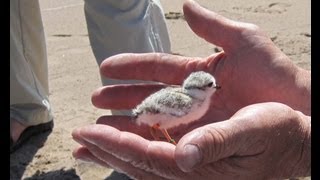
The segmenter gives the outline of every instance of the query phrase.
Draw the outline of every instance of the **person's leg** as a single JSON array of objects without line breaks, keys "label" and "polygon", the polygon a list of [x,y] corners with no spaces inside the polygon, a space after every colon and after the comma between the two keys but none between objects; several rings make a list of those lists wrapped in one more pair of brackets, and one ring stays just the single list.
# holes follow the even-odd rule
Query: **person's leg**
[{"label": "person's leg", "polygon": [[[103,60],[111,56],[121,53],[135,53],[158,52],[170,53],[170,42],[168,33],[162,8],[158,0],[85,0],[85,4],[84,8],[90,42],[94,54],[99,67]],[[131,80],[126,81],[122,80],[109,79],[101,76],[102,84],[105,85],[119,84],[124,83],[129,84],[143,82]],[[111,110],[112,115],[131,115],[131,110]],[[116,172],[113,172],[110,177],[116,176],[119,179],[130,179],[130,178]]]},{"label": "person's leg", "polygon": [[[170,41],[163,11],[159,1],[145,0],[86,0],[84,6],[85,14],[89,36],[91,46],[97,62],[99,66],[102,61],[108,57],[121,53],[135,53],[158,52],[170,53]],[[109,79],[101,76],[102,84],[105,85],[128,83],[138,83],[143,81],[129,81]],[[130,114],[131,112],[127,110],[112,110],[112,114]]]},{"label": "person's leg", "polygon": [[48,97],[49,93],[48,80],[48,73],[46,49],[45,38],[38,0],[10,0],[10,117],[11,135],[13,140],[16,141],[24,130],[28,127],[46,123],[52,121],[51,109]]}]

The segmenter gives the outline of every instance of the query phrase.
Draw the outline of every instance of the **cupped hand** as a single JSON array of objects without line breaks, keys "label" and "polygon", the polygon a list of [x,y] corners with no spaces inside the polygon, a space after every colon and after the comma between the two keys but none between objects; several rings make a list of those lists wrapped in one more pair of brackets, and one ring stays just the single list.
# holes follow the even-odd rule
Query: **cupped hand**
[{"label": "cupped hand", "polygon": [[[146,96],[164,87],[168,84],[180,84],[193,71],[205,71],[214,75],[218,83],[222,88],[212,96],[211,108],[204,117],[190,126],[170,131],[180,139],[176,147],[168,142],[149,141],[150,136],[147,126],[138,126],[126,116],[106,116],[99,118],[98,124],[76,129],[73,133],[73,138],[83,146],[74,151],[74,157],[96,162],[102,165],[108,166],[138,179],[192,179],[196,178],[205,179],[262,179],[272,177],[288,177],[296,175],[304,175],[309,173],[308,154],[310,134],[310,118],[294,110],[298,110],[310,116],[310,72],[302,70],[296,66],[280,51],[260,28],[252,24],[233,21],[201,7],[197,4],[189,0],[184,4],[184,14],[189,25],[196,34],[209,42],[222,47],[223,51],[205,58],[195,57],[186,57],[155,53],[141,54],[121,54],[106,59],[101,65],[101,73],[107,77],[117,79],[135,79],[160,82],[165,84],[116,85],[103,87],[93,93],[92,102],[96,107],[110,109],[131,109],[141,102]],[[280,102],[256,104],[269,101]]]},{"label": "cupped hand", "polygon": [[[301,79],[310,78],[310,73],[296,66],[292,62],[285,54],[281,52],[264,32],[257,26],[253,24],[234,21],[201,7],[193,1],[187,1],[183,7],[185,18],[192,30],[199,36],[211,43],[222,47],[223,51],[205,58],[195,57],[185,57],[158,53],[136,54],[121,54],[106,59],[101,65],[101,74],[107,77],[117,79],[133,79],[155,81],[170,84],[182,84],[183,80],[193,71],[205,71],[214,75],[218,83],[222,88],[213,96],[211,116],[213,121],[218,121],[229,117],[241,108],[254,103],[274,101],[284,103],[295,109],[302,111],[306,114],[310,114],[310,85],[305,85]],[[111,86],[107,86],[99,89],[93,94],[92,101],[94,105],[100,108],[113,109],[129,109],[133,108],[138,104],[148,95],[164,85],[148,85],[126,86],[121,85]]]},{"label": "cupped hand", "polygon": [[310,175],[310,163],[311,157],[310,153],[311,139],[310,131],[311,119],[299,112],[295,111],[286,105],[278,103],[262,103],[248,106],[240,110],[228,120],[210,124],[197,128],[183,136],[176,147],[170,143],[157,141],[150,141],[141,137],[134,133],[120,131],[111,126],[98,124],[88,126],[74,130],[73,134],[73,138],[83,146],[75,150],[73,155],[77,158],[98,163],[105,166],[111,167],[120,172],[124,172],[131,177],[137,179],[256,179],[287,178],[297,176],[305,176]]},{"label": "cupped hand", "polygon": [[[211,43],[222,47],[224,51],[205,58],[198,58],[177,56],[168,54],[151,53],[143,54],[122,54],[111,57],[105,60],[101,65],[101,73],[106,77],[118,79],[135,79],[161,82],[166,84],[115,85],[102,87],[95,91],[92,97],[92,102],[96,107],[108,109],[132,109],[144,99],[148,95],[162,88],[167,84],[182,84],[183,80],[193,71],[205,71],[214,75],[218,83],[222,88],[213,95],[210,110],[201,120],[183,128],[179,128],[179,131],[171,130],[171,133],[177,138],[181,137],[184,133],[202,125],[227,119],[240,109],[250,104],[270,101],[283,103],[308,115],[310,114],[311,105],[310,100],[310,85],[303,82],[310,80],[310,73],[294,65],[287,56],[280,51],[263,31],[255,25],[231,20],[213,12],[203,8],[193,1],[187,1],[183,8],[186,20],[193,31],[199,36]],[[141,135],[148,136],[149,132],[142,128],[137,127],[126,117],[117,117],[118,120],[109,120],[109,124],[125,130],[129,129]],[[99,121],[103,121],[106,123],[104,119],[109,117],[101,117]]]}]

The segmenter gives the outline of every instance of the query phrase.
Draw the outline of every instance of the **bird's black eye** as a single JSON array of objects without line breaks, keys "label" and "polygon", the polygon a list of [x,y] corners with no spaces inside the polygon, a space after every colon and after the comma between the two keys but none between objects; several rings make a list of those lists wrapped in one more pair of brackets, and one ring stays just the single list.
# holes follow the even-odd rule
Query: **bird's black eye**
[{"label": "bird's black eye", "polygon": [[211,82],[207,84],[208,87],[212,87],[213,83],[214,82]]}]

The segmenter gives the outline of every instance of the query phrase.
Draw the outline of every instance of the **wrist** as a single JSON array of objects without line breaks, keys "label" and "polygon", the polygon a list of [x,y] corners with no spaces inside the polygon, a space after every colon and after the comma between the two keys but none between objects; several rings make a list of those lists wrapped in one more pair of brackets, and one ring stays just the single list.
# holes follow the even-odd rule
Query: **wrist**
[{"label": "wrist", "polygon": [[306,116],[300,112],[297,112],[300,114],[302,127],[301,128],[303,131],[304,136],[302,145],[300,153],[296,155],[299,156],[299,159],[292,173],[292,177],[304,177],[311,176],[311,118],[310,116]]},{"label": "wrist", "polygon": [[298,68],[298,73],[296,73],[296,83],[297,90],[296,94],[298,95],[295,99],[295,100],[297,103],[297,109],[306,115],[310,116],[311,114],[311,71],[308,71],[301,68]]},{"label": "wrist", "polygon": [[284,99],[281,101],[286,104],[295,110],[299,111],[309,116],[311,115],[311,72],[303,69],[296,66],[294,71],[291,71],[291,81],[288,77],[288,79],[285,84],[286,87],[282,89],[283,97]]}]

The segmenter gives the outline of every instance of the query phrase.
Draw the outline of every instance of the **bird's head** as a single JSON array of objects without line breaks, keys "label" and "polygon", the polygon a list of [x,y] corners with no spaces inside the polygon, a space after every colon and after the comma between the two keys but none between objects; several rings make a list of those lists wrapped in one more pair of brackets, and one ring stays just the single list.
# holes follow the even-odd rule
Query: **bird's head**
[{"label": "bird's head", "polygon": [[222,88],[216,84],[216,81],[214,77],[210,74],[203,71],[192,72],[184,81],[182,87],[184,91],[185,91],[190,95],[198,99],[204,99],[208,96],[211,96],[216,90]]}]

